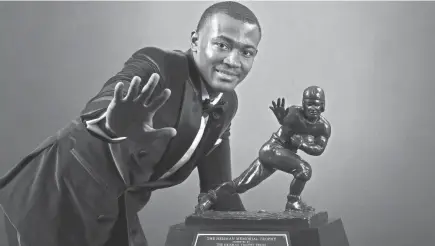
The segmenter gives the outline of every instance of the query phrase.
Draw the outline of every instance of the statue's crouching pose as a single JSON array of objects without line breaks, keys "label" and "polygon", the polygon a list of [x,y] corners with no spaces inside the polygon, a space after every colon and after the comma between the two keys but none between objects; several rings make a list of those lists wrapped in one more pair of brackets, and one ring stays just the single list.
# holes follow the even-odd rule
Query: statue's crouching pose
[{"label": "statue's crouching pose", "polygon": [[310,180],[312,172],[311,166],[297,154],[298,149],[310,155],[319,156],[324,152],[331,134],[331,128],[330,124],[321,114],[325,109],[325,94],[323,90],[316,86],[312,86],[305,89],[303,93],[302,107],[296,106],[292,106],[285,109],[285,104],[284,99],[278,99],[277,103],[273,102],[271,108],[278,120],[281,126],[261,148],[257,159],[239,176],[232,181],[224,183],[199,198],[196,208],[196,212],[201,212],[207,210],[214,204],[221,193],[224,192],[232,194],[239,193],[243,193],[256,186],[266,179],[277,170],[283,171],[293,175],[293,179],[290,185],[290,189],[285,207],[285,211],[314,211],[314,209],[301,200],[301,194],[308,180]]}]

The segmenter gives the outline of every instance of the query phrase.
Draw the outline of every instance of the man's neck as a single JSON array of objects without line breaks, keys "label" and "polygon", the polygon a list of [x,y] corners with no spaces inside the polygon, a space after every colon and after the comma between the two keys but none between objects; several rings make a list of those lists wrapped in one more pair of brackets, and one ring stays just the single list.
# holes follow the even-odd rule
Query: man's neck
[{"label": "man's neck", "polygon": [[213,90],[205,80],[201,77],[202,86],[204,86],[210,98],[211,99],[215,98],[221,93],[214,91],[216,90]]}]

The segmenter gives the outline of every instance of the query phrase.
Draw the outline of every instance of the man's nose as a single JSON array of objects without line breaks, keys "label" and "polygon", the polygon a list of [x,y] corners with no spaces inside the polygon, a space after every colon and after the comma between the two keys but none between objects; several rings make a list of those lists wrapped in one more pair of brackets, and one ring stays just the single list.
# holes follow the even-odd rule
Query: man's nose
[{"label": "man's nose", "polygon": [[224,59],[224,63],[230,67],[236,68],[240,68],[241,66],[240,55],[238,51],[237,50],[233,50],[232,52],[228,54],[228,56]]}]

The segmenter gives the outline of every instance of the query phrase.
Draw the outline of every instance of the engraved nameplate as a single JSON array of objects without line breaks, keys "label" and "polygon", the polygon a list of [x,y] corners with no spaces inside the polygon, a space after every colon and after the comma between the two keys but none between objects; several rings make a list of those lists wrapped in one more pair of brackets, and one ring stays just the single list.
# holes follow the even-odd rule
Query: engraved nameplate
[{"label": "engraved nameplate", "polygon": [[241,231],[236,232],[234,231],[229,232],[221,231],[217,232],[216,231],[212,232],[198,232],[192,246],[291,246],[287,232],[263,232]]}]

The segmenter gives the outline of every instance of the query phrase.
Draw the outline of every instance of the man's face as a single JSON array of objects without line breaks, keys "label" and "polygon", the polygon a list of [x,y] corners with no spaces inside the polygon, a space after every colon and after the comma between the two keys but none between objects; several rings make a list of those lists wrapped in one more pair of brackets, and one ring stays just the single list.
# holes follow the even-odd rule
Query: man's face
[{"label": "man's face", "polygon": [[257,47],[260,41],[261,37],[259,29],[257,25],[246,23],[235,19],[225,14],[218,13],[212,16],[199,31],[192,33],[192,48],[198,68],[204,80],[213,91],[220,92],[232,91],[239,83],[245,79],[252,67],[257,51]]},{"label": "man's face", "polygon": [[305,117],[309,120],[316,120],[321,114],[323,110],[324,106],[324,105],[323,101],[319,100],[311,99],[304,99],[303,102],[303,109]]}]

